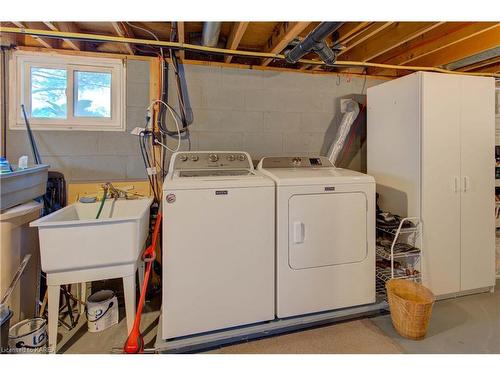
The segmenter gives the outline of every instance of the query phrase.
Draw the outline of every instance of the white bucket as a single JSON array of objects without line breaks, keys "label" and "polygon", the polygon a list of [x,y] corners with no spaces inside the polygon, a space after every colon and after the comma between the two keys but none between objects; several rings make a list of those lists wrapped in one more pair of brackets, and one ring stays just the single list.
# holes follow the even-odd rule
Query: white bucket
[{"label": "white bucket", "polygon": [[9,353],[26,353],[30,354],[37,353],[46,353],[47,333],[47,329],[46,320],[42,318],[35,318],[31,319],[27,319],[20,322],[11,327],[9,331]]},{"label": "white bucket", "polygon": [[101,290],[89,296],[87,300],[86,310],[88,330],[90,332],[100,332],[118,323],[118,302],[114,292],[110,290]]}]

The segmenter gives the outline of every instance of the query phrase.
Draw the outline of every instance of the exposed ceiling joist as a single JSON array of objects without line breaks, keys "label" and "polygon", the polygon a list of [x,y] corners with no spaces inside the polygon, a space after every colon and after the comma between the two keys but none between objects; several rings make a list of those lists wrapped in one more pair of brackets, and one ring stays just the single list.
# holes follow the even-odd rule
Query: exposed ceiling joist
[{"label": "exposed ceiling joist", "polygon": [[[434,53],[441,50],[446,49],[476,36],[482,33],[498,26],[498,23],[484,22],[478,22],[476,23],[451,23],[437,28],[428,33],[424,34],[423,40],[417,40],[401,50],[399,54],[394,55],[389,58],[382,58],[375,60],[377,62],[398,65],[414,65],[414,61]],[[385,71],[378,69],[369,69],[370,74],[384,74]]]},{"label": "exposed ceiling joist", "polygon": [[[446,47],[422,57],[412,60],[412,65],[428,66],[437,67],[453,62],[498,46],[500,39],[500,23],[487,31],[479,33],[473,37],[468,38],[459,42],[454,43]],[[406,63],[401,65],[407,65]]]},{"label": "exposed ceiling joist", "polygon": [[344,52],[344,59],[356,61],[370,61],[383,54],[443,24],[443,22],[397,22],[384,29],[383,31],[372,37],[369,41],[359,45],[346,54]]},{"label": "exposed ceiling joist", "polygon": [[[234,22],[227,42],[226,47],[227,49],[236,50],[248,26],[249,22]],[[234,56],[226,56],[225,59],[225,63],[230,63],[233,57]]]},{"label": "exposed ceiling joist", "polygon": [[500,63],[496,63],[496,64],[485,66],[478,69],[475,69],[471,72],[478,73],[499,73],[500,71]]},{"label": "exposed ceiling joist", "polygon": [[[264,50],[269,53],[274,53],[278,54],[295,38],[311,23],[309,22],[284,22],[279,24],[278,28],[274,31],[272,36],[269,39],[267,43],[267,48]],[[269,58],[263,61],[261,65],[266,66],[274,60]]]},{"label": "exposed ceiling joist", "polygon": [[487,60],[493,59],[500,56],[500,44],[498,47],[484,51],[482,52],[451,63],[446,65],[445,68],[451,70],[455,70],[459,71],[459,69],[465,67],[486,61]]},{"label": "exposed ceiling joist", "polygon": [[[57,48],[58,48],[59,44],[57,39],[48,38],[44,37],[34,36],[32,37],[41,45],[46,48],[52,49]],[[15,21],[11,22],[18,27],[23,29],[28,28],[38,28],[32,23],[26,22],[24,23]]]},{"label": "exposed ceiling joist", "polygon": [[[48,28],[54,31],[69,32],[79,32],[79,30],[75,23],[71,22],[43,22]],[[63,39],[63,41],[69,45],[73,50],[79,51],[83,49],[81,41],[74,40],[68,39]]]},{"label": "exposed ceiling joist", "polygon": [[[176,22],[177,30],[177,38],[179,43],[185,43],[185,27],[184,22]],[[179,53],[179,57],[181,60],[182,62],[185,58],[185,52],[184,50],[180,50]]]},{"label": "exposed ceiling joist", "polygon": [[469,71],[473,71],[480,68],[486,67],[493,64],[500,63],[500,56],[496,56],[496,57],[478,62],[473,64],[462,67],[458,69],[455,70],[460,71],[467,72]]},{"label": "exposed ceiling joist", "polygon": [[[118,36],[125,37],[133,37],[132,32],[132,31],[127,28],[123,23],[119,22],[111,22],[111,24],[115,32]],[[130,43],[126,43],[125,46],[126,49],[129,54],[134,55],[134,50]]]},{"label": "exposed ceiling joist", "polygon": [[374,22],[364,29],[363,29],[353,37],[349,39],[349,42],[344,42],[345,48],[340,51],[338,55],[342,55],[364,42],[368,39],[376,35],[381,32],[388,27],[394,23],[392,22]]},{"label": "exposed ceiling joist", "polygon": [[347,43],[356,36],[356,34],[360,32],[363,29],[367,27],[370,23],[371,22],[361,22],[355,23],[349,22],[342,25],[338,31],[338,40],[333,42],[340,43]]}]

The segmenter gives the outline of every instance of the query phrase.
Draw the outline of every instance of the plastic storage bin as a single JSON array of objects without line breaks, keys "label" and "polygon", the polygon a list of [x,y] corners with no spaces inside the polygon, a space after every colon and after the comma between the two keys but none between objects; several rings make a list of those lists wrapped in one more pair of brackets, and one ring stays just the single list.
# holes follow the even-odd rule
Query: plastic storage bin
[{"label": "plastic storage bin", "polygon": [[0,174],[0,190],[1,194],[0,199],[0,210],[4,210],[32,200],[45,194],[48,176],[48,171],[49,165],[44,164],[40,164],[25,169],[15,170],[13,172]]}]

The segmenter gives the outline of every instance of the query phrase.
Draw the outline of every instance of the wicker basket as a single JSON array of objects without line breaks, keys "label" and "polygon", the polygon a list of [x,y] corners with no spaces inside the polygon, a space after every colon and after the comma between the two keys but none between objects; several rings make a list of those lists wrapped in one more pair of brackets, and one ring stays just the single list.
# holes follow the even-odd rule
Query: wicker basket
[{"label": "wicker basket", "polygon": [[412,281],[401,279],[391,279],[386,284],[387,296],[390,309],[392,323],[397,332],[403,337],[415,340],[420,340],[424,338],[427,332],[435,299],[433,293],[428,289],[419,284]]}]

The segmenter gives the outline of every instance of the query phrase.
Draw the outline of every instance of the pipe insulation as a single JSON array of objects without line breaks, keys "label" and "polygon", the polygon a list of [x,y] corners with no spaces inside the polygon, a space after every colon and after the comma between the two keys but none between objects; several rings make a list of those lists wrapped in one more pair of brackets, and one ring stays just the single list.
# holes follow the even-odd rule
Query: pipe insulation
[{"label": "pipe insulation", "polygon": [[[55,38],[99,42],[129,43],[143,45],[148,45],[183,50],[188,50],[219,54],[232,55],[261,58],[285,59],[285,55],[266,52],[260,52],[209,47],[185,43],[161,41],[147,39],[123,37],[83,33],[65,32],[46,30],[0,26],[0,32]],[[355,67],[369,67],[410,71],[424,71],[445,73],[449,74],[481,76],[500,78],[500,74],[494,73],[465,72],[453,71],[436,67],[386,64],[357,61],[343,61],[337,60],[334,65],[336,66]],[[321,61],[309,59],[300,59],[298,62],[305,64],[316,65],[326,65]],[[331,74],[338,74],[336,71]]]},{"label": "pipe insulation", "polygon": [[355,101],[351,99],[341,101],[341,111],[344,113],[340,124],[335,137],[329,150],[327,156],[335,167],[338,157],[343,149],[345,142],[354,122],[358,116],[360,111],[359,104]]},{"label": "pipe insulation", "polygon": [[202,32],[202,45],[210,47],[216,47],[218,43],[221,29],[221,22],[204,22]]}]

